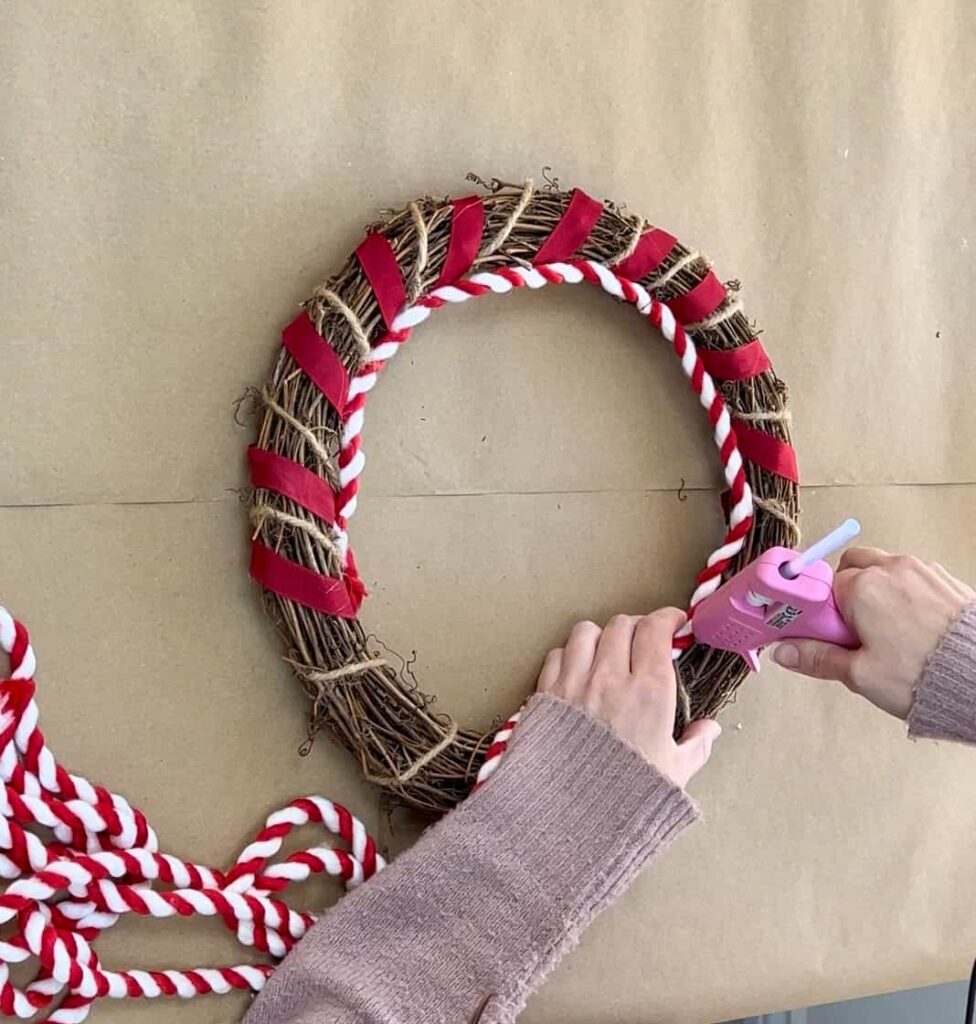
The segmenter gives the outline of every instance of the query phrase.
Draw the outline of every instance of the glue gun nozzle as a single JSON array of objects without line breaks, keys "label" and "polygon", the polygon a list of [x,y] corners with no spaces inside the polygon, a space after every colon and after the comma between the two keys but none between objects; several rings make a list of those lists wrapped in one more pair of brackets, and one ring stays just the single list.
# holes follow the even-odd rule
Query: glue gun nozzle
[{"label": "glue gun nozzle", "polygon": [[742,654],[742,657],[751,671],[758,674],[761,670],[761,665],[758,651],[754,650],[750,650]]}]

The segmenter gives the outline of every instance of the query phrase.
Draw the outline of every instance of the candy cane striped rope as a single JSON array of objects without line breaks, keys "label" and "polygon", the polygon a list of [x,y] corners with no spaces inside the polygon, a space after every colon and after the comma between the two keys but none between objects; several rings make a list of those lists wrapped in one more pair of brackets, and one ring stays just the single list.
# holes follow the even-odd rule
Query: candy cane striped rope
[{"label": "candy cane striped rope", "polygon": [[[334,527],[337,544],[344,557],[350,558],[346,525],[356,511],[359,480],[365,467],[362,439],[367,397],[378,381],[380,371],[409,339],[414,328],[426,320],[434,310],[489,294],[504,294],[520,288],[539,289],[548,284],[574,284],[586,281],[597,285],[614,298],[633,304],[671,345],[692,388],[709,417],[731,499],[727,532],[721,544],[707,559],[688,604],[689,620],[674,636],[671,656],[676,660],[693,642],[693,617],[696,606],[720,586],[723,573],[742,548],[753,521],[753,498],[724,399],[702,363],[694,343],[666,305],[652,298],[643,286],[619,275],[599,261],[575,260],[527,267],[520,266],[479,273],[434,290],[397,314],[388,332],[371,348],[370,359],[351,380],[342,431],[339,464],[338,516]],[[505,723],[490,746],[477,776],[475,788],[483,784],[498,767],[519,716],[518,712]],[[690,718],[687,692],[679,686],[685,720]]]},{"label": "candy cane striped rope", "polygon": [[503,755],[507,749],[510,738],[521,715],[521,709],[507,720],[496,734],[486,752],[485,759],[478,772],[472,792],[476,791],[487,781],[497,768]]},{"label": "candy cane striped rope", "polygon": [[[335,529],[337,543],[345,558],[350,557],[346,525],[356,511],[359,480],[365,466],[362,438],[367,396],[377,383],[380,371],[410,337],[413,329],[427,319],[434,310],[489,294],[502,294],[525,287],[535,290],[550,284],[574,284],[586,281],[597,285],[614,298],[633,304],[672,346],[693,389],[709,416],[731,498],[728,530],[721,544],[709,557],[687,606],[691,617],[697,605],[720,586],[722,574],[743,546],[753,520],[753,499],[726,405],[711,376],[705,370],[694,343],[666,305],[652,298],[643,286],[619,275],[599,261],[577,260],[527,267],[520,266],[476,274],[434,290],[397,314],[388,332],[372,348],[369,360],[351,380],[342,431],[339,459],[339,491],[336,502],[338,513]],[[676,635],[672,652],[675,659],[693,643],[692,618]]]},{"label": "candy cane striped rope", "polygon": [[[0,923],[9,926],[0,940],[0,1016],[28,1019],[46,1010],[51,1024],[80,1024],[96,998],[188,996],[261,988],[274,966],[269,964],[208,967],[186,970],[110,970],[100,963],[93,941],[126,913],[155,917],[218,916],[243,944],[280,959],[307,931],[315,917],[291,909],[278,897],[290,885],[321,873],[342,879],[347,889],[355,888],[386,865],[361,822],[341,806],[319,796],[302,797],[273,814],[228,872],[198,865],[159,851],[157,837],[143,814],[122,797],[68,772],[58,763],[38,727],[39,711],[35,698],[35,657],[25,627],[0,607],[0,646],[10,657],[10,676],[0,681],[0,876],[10,882],[0,897]],[[270,864],[293,829],[318,823],[345,843],[349,850],[317,845]],[[35,959],[39,966],[33,979],[22,987],[11,981],[10,966]],[[55,839],[48,843],[27,829],[34,824],[51,828]]]},{"label": "candy cane striped rope", "polygon": [[[11,882],[0,896],[0,924],[15,922],[14,930],[0,941],[0,1015],[27,1019],[47,1010],[51,1024],[77,1024],[87,1018],[94,999],[218,994],[236,990],[258,991],[274,968],[268,964],[175,970],[105,969],[92,946],[97,937],[127,913],[161,918],[175,916],[218,916],[243,944],[280,959],[309,930],[315,916],[295,911],[277,898],[289,885],[322,873],[341,879],[348,890],[357,887],[386,865],[361,822],[342,806],[320,796],[302,797],[269,816],[264,827],[226,872],[159,852],[157,836],[142,813],[120,796],[66,771],[57,761],[40,731],[34,679],[36,660],[25,627],[0,606],[0,646],[10,657],[11,673],[0,685],[0,876]],[[294,828],[317,823],[345,842],[347,850],[318,845],[293,854],[280,863],[270,864]],[[12,983],[9,967],[32,959],[40,964],[35,977],[23,987]],[[514,725],[514,717],[491,744],[493,753],[503,750]],[[46,843],[24,826],[43,825],[53,830],[54,842]]]}]

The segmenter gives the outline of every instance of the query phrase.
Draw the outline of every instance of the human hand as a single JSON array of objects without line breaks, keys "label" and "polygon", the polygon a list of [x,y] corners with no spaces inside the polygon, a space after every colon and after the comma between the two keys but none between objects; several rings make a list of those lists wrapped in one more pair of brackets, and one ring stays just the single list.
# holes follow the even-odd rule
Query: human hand
[{"label": "human hand", "polygon": [[904,720],[913,706],[915,689],[931,653],[950,624],[965,606],[976,599],[976,591],[953,577],[940,565],[904,555],[892,555],[875,548],[851,548],[843,554],[834,581],[834,593],[839,610],[858,636],[861,646],[854,651],[816,640],[793,640],[781,643],[773,650],[773,660],[781,666],[815,678],[837,680],[878,707]]},{"label": "human hand", "polygon": [[615,615],[603,630],[592,622],[581,622],[573,627],[565,647],[552,650],[547,654],[537,685],[539,692],[552,694],[580,708],[609,725],[626,742],[638,750],[648,762],[683,788],[709,758],[713,744],[722,730],[716,721],[707,719],[689,723],[678,742],[672,739],[677,700],[676,678],[671,655],[672,635],[687,619],[679,609],[665,608],[646,616]]}]

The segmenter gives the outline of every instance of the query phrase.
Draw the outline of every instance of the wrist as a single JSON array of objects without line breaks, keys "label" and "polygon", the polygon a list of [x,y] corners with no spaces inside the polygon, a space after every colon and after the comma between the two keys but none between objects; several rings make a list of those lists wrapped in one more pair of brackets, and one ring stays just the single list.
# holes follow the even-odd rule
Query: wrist
[{"label": "wrist", "polygon": [[658,845],[668,843],[699,817],[698,808],[685,792],[604,721],[551,694],[535,694],[530,698],[511,739],[509,748],[490,781],[460,808],[461,813],[477,808],[528,832],[544,831],[549,840],[562,835],[572,844],[574,835],[598,831],[610,836],[635,829]]}]

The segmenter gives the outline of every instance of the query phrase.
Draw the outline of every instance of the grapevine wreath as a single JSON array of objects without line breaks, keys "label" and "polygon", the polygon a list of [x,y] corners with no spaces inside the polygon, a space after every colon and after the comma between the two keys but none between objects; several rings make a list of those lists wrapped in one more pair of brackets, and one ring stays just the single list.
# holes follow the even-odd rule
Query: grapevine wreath
[{"label": "grapevine wreath", "polygon": [[[287,645],[287,658],[311,700],[310,736],[323,727],[356,756],[366,777],[416,808],[435,813],[448,810],[493,770],[517,716],[508,720],[499,735],[458,726],[449,716],[432,711],[430,697],[371,646],[358,616],[365,592],[347,536],[365,460],[362,445],[365,404],[382,368],[432,312],[479,296],[586,281],[637,310],[670,344],[712,424],[728,491],[722,494],[728,530],[695,582],[689,612],[732,573],[772,545],[795,546],[798,491],[784,384],[778,379],[733,287],[727,290],[700,253],[610,202],[602,203],[582,191],[507,185],[495,179],[485,195],[452,200],[424,197],[372,227],[338,273],[317,289],[283,333],[283,348],[262,395],[264,411],[257,442],[249,451],[254,533],[250,573],[263,585],[267,608]],[[678,731],[691,719],[715,714],[728,701],[748,672],[739,656],[694,644],[692,623],[673,639],[679,680]]]},{"label": "grapevine wreath", "polygon": [[[382,367],[432,311],[479,296],[553,284],[591,283],[636,308],[670,344],[711,422],[725,477],[727,533],[696,580],[689,610],[717,588],[722,577],[773,544],[796,544],[797,478],[782,385],[733,294],[728,293],[702,256],[655,227],[582,193],[494,183],[485,197],[417,200],[372,230],[340,272],[317,291],[284,332],[284,349],[263,396],[265,412],[257,444],[249,450],[254,531],[251,572],[264,585],[267,604],[288,645],[288,658],[312,699],[311,728],[326,728],[358,757],[367,776],[411,805],[432,812],[446,810],[488,777],[504,751],[517,714],[493,738],[431,711],[430,699],[370,648],[357,616],[364,592],[346,535],[364,462],[361,445],[365,401]],[[39,730],[34,653],[25,627],[0,607],[0,648],[9,655],[10,675],[0,681],[0,875],[8,883],[0,897],[0,1016],[26,1019],[42,1012],[52,1024],[82,1024],[96,998],[180,996],[261,989],[274,962],[163,970],[111,969],[101,964],[94,941],[127,912],[149,917],[208,916],[221,920],[242,943],[277,961],[307,932],[315,917],[291,908],[283,897],[288,886],[317,874],[331,874],[353,889],[385,866],[374,842],[348,810],[321,796],[301,796],[268,817],[264,826],[228,868],[207,867],[163,852],[148,818],[123,797],[64,769]],[[714,714],[728,700],[747,672],[739,657],[697,646],[690,627],[676,634],[672,647],[680,676],[677,730],[695,716]],[[284,856],[281,848],[294,828],[317,824],[342,841],[343,849],[320,843]],[[10,967],[36,961],[30,981],[15,984]]]}]

